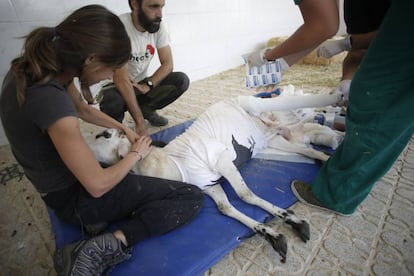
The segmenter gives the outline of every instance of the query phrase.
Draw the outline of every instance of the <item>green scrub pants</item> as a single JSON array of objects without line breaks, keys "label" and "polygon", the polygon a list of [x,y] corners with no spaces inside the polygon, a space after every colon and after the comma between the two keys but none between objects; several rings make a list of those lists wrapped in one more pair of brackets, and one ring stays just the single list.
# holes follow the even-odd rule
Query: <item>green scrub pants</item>
[{"label": "green scrub pants", "polygon": [[345,214],[352,214],[357,207],[368,195],[376,181],[380,179],[392,166],[414,134],[414,27],[414,0],[393,0],[389,9],[383,20],[376,37],[372,43],[354,77],[350,89],[349,103],[346,119],[346,134],[344,140],[330,159],[325,163],[312,183],[312,190],[316,197],[329,208]]}]

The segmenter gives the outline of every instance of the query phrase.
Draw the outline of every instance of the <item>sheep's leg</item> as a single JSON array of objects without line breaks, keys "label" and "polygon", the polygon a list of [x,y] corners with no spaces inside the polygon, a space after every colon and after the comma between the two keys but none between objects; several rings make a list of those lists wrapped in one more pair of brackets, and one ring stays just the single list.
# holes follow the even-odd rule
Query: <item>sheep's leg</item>
[{"label": "sheep's leg", "polygon": [[286,223],[291,225],[297,232],[300,238],[305,242],[310,239],[310,235],[309,224],[305,221],[298,218],[294,215],[293,211],[283,209],[278,207],[259,197],[255,194],[249,189],[237,168],[236,168],[232,162],[230,155],[226,150],[220,156],[216,164],[216,168],[221,175],[227,179],[238,195],[242,200],[248,203],[262,208],[273,215],[283,219]]},{"label": "sheep's leg", "polygon": [[257,233],[265,238],[279,254],[281,257],[281,262],[285,263],[287,251],[287,242],[285,236],[281,234],[279,234],[270,227],[262,223],[256,221],[242,213],[231,205],[223,189],[220,185],[215,185],[208,188],[203,191],[214,200],[217,205],[219,210],[224,214],[237,220],[244,224]]},{"label": "sheep's leg", "polygon": [[268,147],[280,150],[287,152],[302,154],[303,155],[314,159],[318,159],[325,162],[329,159],[328,155],[320,151],[314,149],[310,147],[305,147],[297,145],[288,141],[283,137],[279,135],[275,135],[272,139],[268,141]]},{"label": "sheep's leg", "polygon": [[335,92],[325,93],[302,96],[284,96],[269,98],[262,98],[251,96],[238,96],[237,100],[240,106],[249,113],[256,116],[263,112],[276,111],[283,111],[304,108],[322,107],[334,104],[338,102],[342,99],[342,94]]}]

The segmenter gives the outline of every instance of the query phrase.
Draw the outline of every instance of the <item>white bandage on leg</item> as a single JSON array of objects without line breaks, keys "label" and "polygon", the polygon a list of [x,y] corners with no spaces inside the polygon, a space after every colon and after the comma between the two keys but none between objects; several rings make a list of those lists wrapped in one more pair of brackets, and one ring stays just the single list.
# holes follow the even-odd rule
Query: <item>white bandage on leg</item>
[{"label": "white bandage on leg", "polygon": [[282,111],[303,108],[318,107],[322,107],[335,104],[342,99],[342,95],[339,93],[334,93],[334,91],[330,93],[318,94],[313,94],[301,96],[282,96],[271,98],[260,98],[252,96],[238,96],[237,100],[240,106],[249,113],[255,116],[259,116],[261,112],[278,111]]},{"label": "white bandage on leg", "polygon": [[330,93],[338,93],[342,95],[342,99],[337,103],[338,106],[342,106],[347,104],[349,98],[349,94],[351,82],[353,80],[342,80],[337,88],[332,92]]},{"label": "white bandage on leg", "polygon": [[350,86],[351,84],[351,80],[342,80],[340,83],[340,90],[344,96],[344,98],[348,99],[349,95]]},{"label": "white bandage on leg", "polygon": [[335,131],[328,127],[319,125],[320,124],[309,123],[307,123],[303,125],[303,130],[302,128],[303,133],[311,143],[313,143],[317,145],[322,145],[336,149],[341,141],[343,137],[343,134],[339,132]]}]

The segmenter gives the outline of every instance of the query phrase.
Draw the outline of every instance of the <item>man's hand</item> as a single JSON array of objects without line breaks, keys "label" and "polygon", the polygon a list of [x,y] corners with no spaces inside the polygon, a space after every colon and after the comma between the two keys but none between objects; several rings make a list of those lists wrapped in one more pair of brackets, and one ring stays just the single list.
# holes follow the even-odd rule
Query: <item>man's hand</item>
[{"label": "man's hand", "polygon": [[135,93],[140,94],[145,94],[149,92],[150,91],[150,87],[147,86],[149,85],[136,83],[135,82],[131,82],[133,86]]},{"label": "man's hand", "polygon": [[149,136],[148,130],[146,126],[145,121],[142,122],[144,123],[136,123],[135,126],[136,133],[140,136]]}]

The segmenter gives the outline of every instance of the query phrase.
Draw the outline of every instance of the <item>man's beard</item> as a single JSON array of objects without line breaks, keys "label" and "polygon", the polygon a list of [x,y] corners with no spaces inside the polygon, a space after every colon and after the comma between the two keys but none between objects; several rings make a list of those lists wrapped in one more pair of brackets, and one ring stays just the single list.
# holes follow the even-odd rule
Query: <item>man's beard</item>
[{"label": "man's beard", "polygon": [[161,19],[157,19],[155,22],[148,18],[146,14],[140,9],[138,12],[138,20],[141,25],[144,29],[150,33],[154,33],[158,31],[160,27],[160,25]]}]

